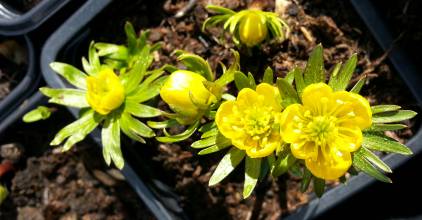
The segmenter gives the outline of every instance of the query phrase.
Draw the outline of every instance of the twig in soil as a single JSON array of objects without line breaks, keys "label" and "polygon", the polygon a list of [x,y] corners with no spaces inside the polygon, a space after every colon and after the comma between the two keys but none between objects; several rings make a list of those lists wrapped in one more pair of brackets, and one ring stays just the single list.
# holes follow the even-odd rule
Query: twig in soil
[{"label": "twig in soil", "polygon": [[305,38],[308,42],[313,43],[315,42],[314,37],[312,35],[305,27],[301,26],[300,29],[300,30],[303,34]]},{"label": "twig in soil", "polygon": [[192,9],[195,4],[196,4],[197,0],[189,0],[188,4],[184,7],[178,11],[176,13],[174,16],[176,18],[181,18],[185,16],[188,11]]}]

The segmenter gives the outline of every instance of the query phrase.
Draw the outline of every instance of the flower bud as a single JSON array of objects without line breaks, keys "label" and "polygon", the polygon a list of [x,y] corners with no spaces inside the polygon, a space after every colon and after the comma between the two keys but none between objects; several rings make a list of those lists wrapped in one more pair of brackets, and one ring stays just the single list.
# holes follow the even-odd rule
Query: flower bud
[{"label": "flower bud", "polygon": [[268,32],[266,24],[266,18],[258,13],[257,14],[257,10],[252,9],[247,11],[247,14],[243,16],[242,20],[240,22],[239,32],[240,40],[243,44],[245,44],[249,47],[255,46],[256,45],[262,42],[267,36],[267,32]]},{"label": "flower bud", "polygon": [[98,75],[94,76],[90,76],[86,78],[87,84],[87,93],[86,97],[89,104],[95,111],[103,115],[105,115],[109,113],[113,110],[119,107],[123,102],[125,97],[124,93],[124,89],[122,85],[118,76],[114,73],[112,69],[108,68],[100,71]]},{"label": "flower bud", "polygon": [[204,86],[205,78],[199,74],[185,70],[177,70],[171,74],[160,90],[160,96],[170,107],[174,112],[178,113],[180,117],[177,118],[178,122],[185,125],[190,124],[198,118],[208,107],[211,103],[216,101],[216,97]]}]

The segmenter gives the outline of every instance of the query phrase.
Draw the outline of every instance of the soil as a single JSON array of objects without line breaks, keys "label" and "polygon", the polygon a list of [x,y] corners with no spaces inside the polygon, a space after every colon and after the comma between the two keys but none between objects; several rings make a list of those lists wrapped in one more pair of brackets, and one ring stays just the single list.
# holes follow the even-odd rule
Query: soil
[{"label": "soil", "polygon": [[[354,53],[358,54],[359,61],[354,78],[354,83],[363,75],[367,76],[368,80],[361,93],[370,100],[371,104],[398,104],[407,109],[418,109],[416,102],[400,78],[385,59],[387,55],[380,50],[348,2],[331,0],[316,1],[292,0],[292,4],[286,8],[277,8],[289,25],[291,30],[289,39],[283,42],[270,41],[259,48],[254,48],[249,54],[241,48],[241,67],[244,72],[252,72],[259,79],[267,66],[273,68],[278,76],[283,76],[295,66],[304,66],[310,52],[320,42],[324,47],[324,57],[326,69],[331,69],[338,62],[344,62]],[[191,140],[178,144],[165,144],[153,143],[148,146],[137,146],[125,150],[137,153],[126,153],[129,160],[143,161],[138,174],[159,180],[172,188],[179,197],[181,206],[191,219],[277,219],[290,213],[309,201],[314,195],[308,192],[302,193],[298,190],[300,179],[291,174],[287,177],[282,177],[276,181],[264,179],[250,197],[244,200],[241,196],[244,172],[242,164],[227,178],[221,184],[208,188],[208,181],[218,162],[226,152],[220,152],[205,156],[197,156],[196,151],[188,147]],[[203,7],[209,3],[221,5],[236,10],[245,8],[247,3],[240,0],[200,0],[180,18],[174,18],[175,14],[188,5],[188,1],[177,0],[137,1],[122,0],[114,2],[89,25],[91,35],[90,40],[125,43],[123,28],[125,22],[130,21],[139,30],[150,29],[149,42],[162,42],[162,49],[154,55],[153,67],[160,67],[164,64],[173,64],[181,67],[172,53],[176,49],[183,49],[206,58],[217,73],[222,73],[218,63],[230,64],[233,58],[230,49],[235,47],[228,34],[224,32],[221,27],[212,27],[202,34],[201,29],[203,21],[210,15]],[[417,128],[415,120],[406,122],[410,128],[399,132],[386,133],[404,143],[413,135]],[[80,46],[85,49],[75,56],[78,65],[81,55],[86,55],[86,47]],[[274,1],[268,1],[264,8],[274,10]]]},{"label": "soil", "polygon": [[120,171],[107,167],[99,158],[103,158],[100,149],[91,143],[85,142],[73,147],[69,152],[63,153],[58,149],[52,149],[48,144],[58,127],[61,127],[72,118],[64,109],[60,109],[59,113],[50,119],[61,123],[53,123],[46,121],[40,123],[28,124],[19,123],[8,130],[1,139],[0,154],[0,182],[8,187],[9,195],[0,207],[0,219],[30,219],[37,220],[60,219],[64,220],[81,219],[107,219],[111,220],[126,219],[155,219],[139,199],[137,195],[125,181]]},{"label": "soil", "polygon": [[1,0],[0,2],[4,2],[8,5],[12,7],[14,9],[20,12],[26,12],[30,10],[44,0]]},{"label": "soil", "polygon": [[0,101],[6,97],[16,85],[27,68],[27,53],[26,48],[22,42],[12,39],[0,39]]}]

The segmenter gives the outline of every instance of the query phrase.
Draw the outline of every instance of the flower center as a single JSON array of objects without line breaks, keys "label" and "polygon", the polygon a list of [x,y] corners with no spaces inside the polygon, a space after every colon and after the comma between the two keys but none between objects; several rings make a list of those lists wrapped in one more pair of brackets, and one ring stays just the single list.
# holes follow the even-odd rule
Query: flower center
[{"label": "flower center", "polygon": [[271,129],[274,118],[272,113],[271,112],[271,108],[266,108],[264,109],[255,107],[245,111],[244,124],[244,128],[246,132],[247,133],[251,136],[258,138],[263,135],[267,136],[268,131]]},{"label": "flower center", "polygon": [[305,130],[309,138],[317,144],[320,145],[325,145],[325,143],[329,142],[329,140],[336,137],[338,130],[337,132],[336,124],[337,118],[333,116],[315,116],[317,117],[313,117],[311,121],[307,125]]}]

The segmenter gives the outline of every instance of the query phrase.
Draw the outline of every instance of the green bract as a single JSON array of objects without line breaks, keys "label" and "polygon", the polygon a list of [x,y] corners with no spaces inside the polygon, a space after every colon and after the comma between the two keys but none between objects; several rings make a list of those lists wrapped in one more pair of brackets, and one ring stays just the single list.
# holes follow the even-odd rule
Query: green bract
[{"label": "green bract", "polygon": [[[147,32],[142,33],[138,38],[131,24],[127,23],[125,27],[127,38],[127,45],[120,45],[104,43],[90,43],[88,59],[82,58],[83,71],[68,64],[56,62],[50,64],[51,68],[76,88],[53,89],[45,87],[40,89],[42,93],[50,98],[48,102],[71,107],[81,108],[81,114],[79,119],[60,130],[52,141],[50,145],[59,145],[63,143],[63,151],[69,150],[75,144],[81,141],[100,124],[102,128],[101,134],[103,146],[103,155],[107,164],[114,163],[120,170],[125,165],[120,147],[120,135],[121,131],[129,137],[144,144],[144,138],[155,137],[154,131],[137,118],[149,118],[162,115],[162,111],[143,103],[157,96],[163,83],[166,79],[163,69],[148,70],[153,59],[151,53],[158,48],[158,44],[151,46],[146,43]],[[122,104],[116,108],[105,114],[100,114],[93,109],[88,102],[87,78],[98,76],[100,72],[111,69],[107,74],[119,73],[117,81],[113,85],[119,83],[124,89]],[[44,107],[40,107],[24,116],[25,121],[33,121],[37,118],[45,118],[49,115]],[[98,84],[108,84],[107,80]],[[94,103],[98,105],[106,105],[106,103]],[[111,99],[106,102],[114,101]]]}]

